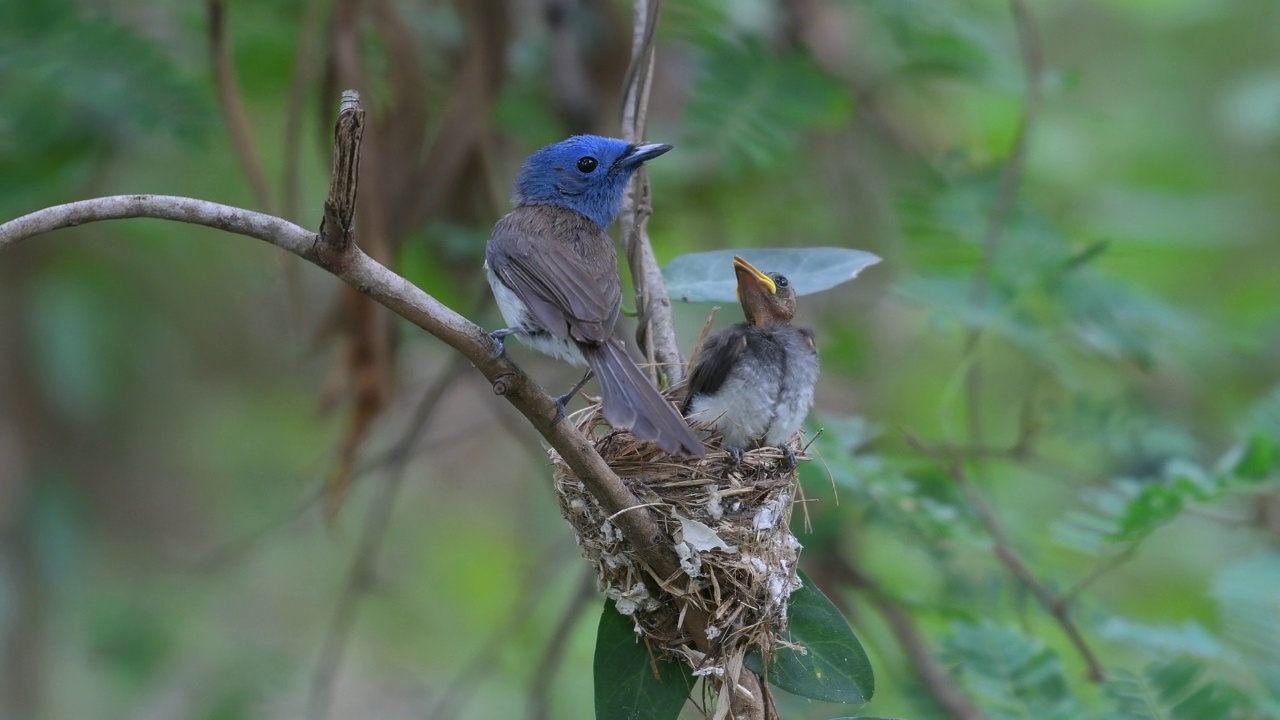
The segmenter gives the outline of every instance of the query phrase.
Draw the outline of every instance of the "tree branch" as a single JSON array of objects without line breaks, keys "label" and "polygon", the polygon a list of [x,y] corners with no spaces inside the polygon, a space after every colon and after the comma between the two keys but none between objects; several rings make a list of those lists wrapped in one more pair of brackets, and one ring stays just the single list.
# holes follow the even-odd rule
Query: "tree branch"
[{"label": "tree branch", "polygon": [[955,459],[944,459],[939,457],[914,436],[907,434],[907,440],[911,446],[944,467],[963,492],[994,542],[994,553],[1001,562],[1032,594],[1049,614],[1057,621],[1087,665],[1089,679],[1095,682],[1104,682],[1107,676],[1100,662],[1069,613],[1069,604],[1062,599],[1055,596],[1031,571],[1013,547],[1003,526],[994,510],[972,483],[962,463]]},{"label": "tree branch", "polygon": [[934,657],[923,634],[915,620],[899,601],[889,594],[852,559],[841,554],[831,554],[821,564],[839,580],[855,589],[866,591],[915,670],[925,688],[951,720],[982,720],[982,714],[962,691],[948,672]]},{"label": "tree branch", "polygon": [[977,287],[983,293],[990,281],[1007,221],[1012,211],[1025,167],[1031,134],[1040,111],[1043,70],[1043,53],[1035,20],[1025,0],[1009,0],[1014,18],[1025,72],[1024,99],[1018,127],[1010,155],[1003,169],[996,203],[989,218],[983,242],[983,254]]},{"label": "tree branch", "polygon": [[428,424],[440,402],[455,385],[455,381],[468,368],[462,357],[455,355],[428,389],[398,442],[389,452],[389,465],[385,479],[369,508],[356,555],[351,564],[348,577],[331,620],[313,676],[308,715],[312,720],[323,720],[329,716],[337,675],[356,617],[359,601],[373,585],[377,559],[390,524],[391,515],[406,476],[413,444]]},{"label": "tree branch", "polygon": [[663,537],[659,527],[591,445],[590,441],[571,423],[558,421],[555,402],[525,373],[504,356],[495,358],[496,343],[479,327],[350,244],[345,252],[321,242],[320,236],[275,216],[197,199],[157,195],[128,195],[92,199],[46,208],[0,225],[0,249],[51,231],[105,220],[135,218],[153,218],[195,224],[263,240],[286,250],[318,266],[446,343],[471,361],[492,384],[494,392],[508,400],[559,453],[610,514],[618,514],[615,520],[643,557],[659,573],[672,574],[680,567],[674,553],[656,544]]},{"label": "tree branch", "polygon": [[[570,422],[563,422],[554,402],[531,378],[505,356],[494,357],[499,347],[482,329],[364,253],[356,244],[314,233],[278,217],[202,200],[161,195],[129,195],[91,199],[43,209],[0,225],[0,250],[50,231],[104,220],[134,218],[154,218],[201,225],[263,240],[311,262],[436,337],[466,357],[492,385],[494,392],[509,401],[559,454],[601,504],[655,575],[665,578],[679,572],[679,562],[658,524],[596,451],[590,440]],[[349,236],[349,225],[340,235]]]},{"label": "tree branch", "polygon": [[281,200],[280,214],[286,219],[295,220],[300,216],[299,199],[301,188],[301,150],[303,131],[303,108],[308,90],[322,71],[322,64],[319,60],[319,49],[324,22],[329,12],[329,0],[307,0],[298,31],[294,62],[294,72],[288,90],[282,144],[283,148],[282,159],[283,168],[280,194]]},{"label": "tree branch", "polygon": [[[635,289],[638,319],[637,342],[642,352],[653,364],[660,387],[669,387],[683,379],[684,365],[675,331],[672,305],[666,285],[647,234],[647,223],[652,211],[646,170],[642,166],[636,173],[627,193],[619,219],[620,235]],[[655,41],[662,0],[635,0],[632,55],[627,74],[621,120],[622,138],[632,143],[644,140],[649,96],[655,57]],[[764,686],[757,675],[744,669],[737,681],[746,693],[732,692],[731,716],[742,720],[764,720],[766,713]],[[710,617],[690,606],[684,621],[703,652],[711,651],[705,632]],[[658,574],[670,578],[678,571],[678,567],[661,568],[650,565]]]},{"label": "tree branch", "polygon": [[[635,289],[638,318],[637,340],[643,353],[655,363],[661,386],[670,386],[683,378],[683,360],[675,333],[672,307],[666,286],[647,234],[647,222],[652,211],[646,170],[642,167],[637,171],[626,195],[619,219],[620,235]],[[654,45],[661,0],[636,0],[632,57],[627,76],[621,124],[621,137],[629,142],[639,142],[644,139],[648,100],[655,54]]]}]

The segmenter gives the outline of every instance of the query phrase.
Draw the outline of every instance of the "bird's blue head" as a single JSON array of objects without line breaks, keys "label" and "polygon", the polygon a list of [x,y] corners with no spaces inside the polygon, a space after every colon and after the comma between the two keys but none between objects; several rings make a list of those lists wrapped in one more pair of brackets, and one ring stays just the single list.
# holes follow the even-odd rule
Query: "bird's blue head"
[{"label": "bird's blue head", "polygon": [[606,229],[620,212],[626,187],[631,175],[646,161],[670,150],[673,146],[665,144],[631,144],[622,140],[591,135],[578,135],[540,149],[527,159],[516,180],[513,198],[517,205],[550,204],[574,210],[583,214]]}]

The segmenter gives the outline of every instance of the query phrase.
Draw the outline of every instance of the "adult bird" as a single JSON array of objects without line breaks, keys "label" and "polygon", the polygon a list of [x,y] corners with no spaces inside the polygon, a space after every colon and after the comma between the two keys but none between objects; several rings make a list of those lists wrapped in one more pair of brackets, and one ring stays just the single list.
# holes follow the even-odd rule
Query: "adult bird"
[{"label": "adult bird", "polygon": [[795,292],[787,278],[778,273],[764,273],[740,257],[734,258],[738,297],[747,320],[709,337],[696,359],[683,409],[689,420],[706,422],[723,438],[723,445],[739,463],[743,452],[757,442],[782,449],[789,466],[795,467],[796,458],[788,443],[801,426],[812,404],[819,370],[813,331],[790,324],[795,312]]},{"label": "adult bird", "polygon": [[684,420],[638,368],[614,333],[623,293],[614,246],[605,230],[619,214],[628,180],[644,162],[668,152],[672,146],[664,144],[632,144],[616,139],[581,134],[543,148],[528,157],[516,179],[513,197],[515,208],[495,224],[487,245],[485,265],[488,279],[507,327],[489,334],[499,342],[499,354],[505,351],[504,338],[513,334],[535,349],[577,365],[587,365],[591,370],[573,390],[556,400],[560,410],[593,373],[600,380],[603,416],[614,428],[631,430],[638,438],[651,441],[670,454],[705,455],[705,449]]}]

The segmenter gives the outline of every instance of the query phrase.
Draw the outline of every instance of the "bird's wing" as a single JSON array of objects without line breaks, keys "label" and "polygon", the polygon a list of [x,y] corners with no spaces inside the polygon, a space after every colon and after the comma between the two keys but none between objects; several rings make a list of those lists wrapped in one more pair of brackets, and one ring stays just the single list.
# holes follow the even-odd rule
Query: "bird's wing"
[{"label": "bird's wing", "polygon": [[688,390],[682,411],[687,413],[692,399],[698,395],[715,393],[723,384],[747,349],[748,343],[748,336],[744,325],[736,325],[713,336],[706,341],[699,353],[696,364],[690,374]]},{"label": "bird's wing", "polygon": [[809,328],[799,327],[798,329],[803,339],[808,350],[814,354],[817,354],[816,340],[813,330]]},{"label": "bird's wing", "polygon": [[586,343],[602,343],[611,335],[618,316],[621,300],[621,285],[613,242],[598,225],[581,215],[545,206],[531,206],[517,209],[496,223],[489,242],[487,260],[490,268],[528,307],[540,326],[555,336]]}]

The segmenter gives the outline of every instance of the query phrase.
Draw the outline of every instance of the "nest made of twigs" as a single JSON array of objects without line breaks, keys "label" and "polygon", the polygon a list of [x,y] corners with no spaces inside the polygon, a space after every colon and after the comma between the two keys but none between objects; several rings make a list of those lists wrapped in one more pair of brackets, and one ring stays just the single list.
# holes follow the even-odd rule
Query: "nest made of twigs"
[{"label": "nest made of twigs", "polygon": [[[680,560],[681,570],[674,577],[656,578],[589,491],[554,450],[548,451],[554,464],[555,491],[564,516],[574,528],[585,558],[596,566],[600,587],[623,614],[633,618],[638,632],[655,652],[687,662],[697,674],[736,684],[744,655],[758,649],[766,655],[785,640],[787,600],[798,586],[797,561],[801,545],[788,527],[798,488],[796,472],[778,448],[761,448],[745,452],[739,465],[710,437],[707,458],[672,457],[625,431],[610,430],[595,405],[570,416],[593,441],[596,449],[659,523]],[[709,617],[706,633],[710,652],[700,650],[685,620],[692,607]],[[792,450],[801,451],[799,434],[792,442]]]}]

